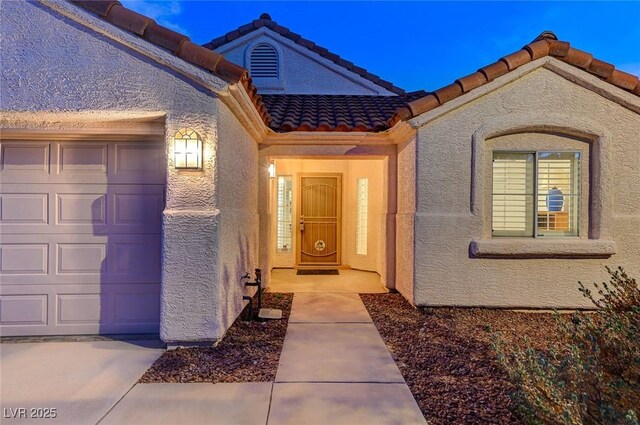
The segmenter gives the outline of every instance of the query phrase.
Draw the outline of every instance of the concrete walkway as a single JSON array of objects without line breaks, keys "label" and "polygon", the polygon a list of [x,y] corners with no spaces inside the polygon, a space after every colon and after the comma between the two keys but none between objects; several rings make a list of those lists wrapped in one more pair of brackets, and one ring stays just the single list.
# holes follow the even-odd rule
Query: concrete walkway
[{"label": "concrete walkway", "polygon": [[[4,343],[0,345],[0,423],[113,424],[151,424],[282,425],[426,424],[423,417],[405,382],[358,295],[354,293],[297,292],[295,297],[275,382],[214,384],[206,383],[180,384],[136,384],[137,380],[162,352],[157,341],[126,341]],[[31,409],[55,409],[55,417],[44,419],[32,417]]]},{"label": "concrete walkway", "polygon": [[402,376],[379,334],[358,294],[350,293],[295,293],[292,311],[274,385],[268,421],[268,425],[319,424],[345,425],[360,424],[374,425],[391,424],[427,424]]},{"label": "concrete walkway", "polygon": [[397,425],[426,424],[419,408],[358,295],[354,293],[296,293],[275,382],[224,384],[137,384],[111,411],[99,424],[174,424],[259,425]]}]

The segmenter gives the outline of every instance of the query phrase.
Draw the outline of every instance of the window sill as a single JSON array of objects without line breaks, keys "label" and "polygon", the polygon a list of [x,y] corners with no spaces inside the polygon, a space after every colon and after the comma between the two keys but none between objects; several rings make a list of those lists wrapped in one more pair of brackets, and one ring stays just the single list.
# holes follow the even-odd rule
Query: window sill
[{"label": "window sill", "polygon": [[532,239],[510,238],[496,238],[472,241],[470,247],[471,256],[479,258],[608,258],[616,253],[616,242],[611,240],[582,239],[574,238]]}]

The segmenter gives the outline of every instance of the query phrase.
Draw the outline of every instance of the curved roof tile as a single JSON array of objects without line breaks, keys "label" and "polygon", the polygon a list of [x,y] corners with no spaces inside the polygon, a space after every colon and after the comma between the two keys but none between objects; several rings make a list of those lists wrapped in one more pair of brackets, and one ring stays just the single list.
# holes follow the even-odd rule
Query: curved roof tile
[{"label": "curved roof tile", "polygon": [[640,81],[637,76],[618,70],[612,65],[594,58],[592,54],[571,47],[569,42],[561,41],[551,32],[545,31],[532,42],[526,45],[520,50],[508,55],[493,63],[481,68],[473,74],[457,79],[454,83],[449,85],[398,108],[387,124],[391,126],[401,120],[407,120],[436,108],[449,101],[454,99],[520,67],[527,63],[546,56],[550,56],[597,76],[601,79],[633,94],[640,96]]},{"label": "curved roof tile", "polygon": [[286,38],[312,51],[338,65],[384,88],[389,91],[400,95],[407,93],[401,88],[396,86],[392,83],[382,79],[378,76],[369,72],[365,69],[357,66],[349,61],[345,60],[336,54],[323,47],[319,46],[314,42],[306,39],[273,21],[268,14],[263,13],[260,18],[242,26],[210,41],[202,46],[214,50],[222,46],[262,27],[266,27],[272,30]]}]

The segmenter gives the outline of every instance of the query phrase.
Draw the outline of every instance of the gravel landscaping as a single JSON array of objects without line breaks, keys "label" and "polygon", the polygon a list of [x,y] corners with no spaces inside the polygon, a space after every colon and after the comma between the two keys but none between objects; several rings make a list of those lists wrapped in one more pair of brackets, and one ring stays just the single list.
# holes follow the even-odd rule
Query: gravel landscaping
[{"label": "gravel landscaping", "polygon": [[217,346],[210,348],[181,348],[165,352],[140,379],[140,383],[171,383],[204,382],[218,383],[227,382],[265,382],[274,380],[284,340],[293,298],[293,294],[263,293],[262,302],[263,307],[283,310],[283,318],[279,320],[261,321],[243,321],[242,316],[237,319]]},{"label": "gravel landscaping", "polygon": [[432,424],[515,424],[522,423],[512,413],[509,395],[513,388],[504,371],[497,362],[496,355],[492,348],[492,335],[498,331],[506,342],[524,346],[526,337],[534,348],[545,350],[549,341],[558,339],[555,320],[552,314],[485,309],[459,308],[415,309],[400,294],[361,294],[362,299],[382,337],[393,356],[426,419]]}]

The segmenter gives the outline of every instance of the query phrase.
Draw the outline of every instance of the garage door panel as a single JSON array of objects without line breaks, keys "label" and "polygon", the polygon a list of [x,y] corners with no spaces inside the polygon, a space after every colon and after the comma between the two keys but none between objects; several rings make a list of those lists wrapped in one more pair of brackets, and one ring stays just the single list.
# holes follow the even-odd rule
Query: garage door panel
[{"label": "garage door panel", "polygon": [[149,174],[163,173],[165,168],[165,163],[164,159],[165,155],[163,146],[159,144],[137,143],[139,144],[129,143],[115,143],[113,146],[115,150],[116,162],[115,173],[123,176],[127,174]]},{"label": "garage door panel", "polygon": [[83,184],[3,184],[0,190],[0,233],[5,234],[54,233],[81,233],[101,235],[116,233],[158,233],[161,226],[162,212],[164,208],[164,185],[105,185]]},{"label": "garage door panel", "polygon": [[159,285],[122,285],[100,284],[91,285],[84,284],[58,287],[52,286],[33,285],[26,288],[15,285],[3,285],[0,297],[0,333],[4,336],[79,334],[150,333],[157,333],[159,329],[160,294]]},{"label": "garage door panel", "polygon": [[90,173],[106,175],[108,170],[108,143],[74,143],[58,143],[58,153],[57,173],[64,179],[66,174],[75,173]]},{"label": "garage door panel", "polygon": [[161,249],[161,223],[164,206],[165,154],[163,142],[99,141],[87,139],[75,141],[1,141],[0,146],[0,275],[0,327],[3,335],[39,335],[158,332],[159,324]]},{"label": "garage door panel", "polygon": [[139,235],[117,234],[99,236],[93,235],[72,234],[34,235],[3,235],[0,245],[0,272],[3,284],[23,284],[61,285],[83,283],[109,283],[118,284],[141,283],[158,284],[160,278],[161,262],[160,234]]},{"label": "garage door panel", "polygon": [[161,224],[162,211],[164,202],[163,197],[163,193],[140,193],[142,190],[137,190],[136,193],[113,193],[114,205],[113,221],[114,226],[123,226],[127,227],[134,226],[148,226],[152,228],[156,228]]},{"label": "garage door panel", "polygon": [[25,175],[32,177],[41,177],[49,174],[50,166],[50,157],[51,143],[47,142],[30,142],[8,141],[0,143],[0,172],[2,172],[3,179],[13,177],[23,179]]},{"label": "garage door panel", "polygon": [[[0,296],[0,326],[5,327],[9,327],[24,326],[29,327],[47,325],[47,314],[48,308],[47,301],[48,297],[47,294],[33,294],[29,295],[21,294],[16,295],[4,295]],[[1,333],[5,336],[5,331]]]},{"label": "garage door panel", "polygon": [[[98,293],[92,294],[58,294],[56,298],[57,300],[56,310],[57,312],[56,323],[61,325],[88,324],[99,325],[103,318],[102,303],[106,301],[107,297]],[[108,310],[106,306],[103,307]]]},{"label": "garage door panel", "polygon": [[49,244],[44,243],[0,243],[0,275],[3,275],[3,282],[8,279],[8,275],[48,275]]},{"label": "garage door panel", "polygon": [[150,325],[157,324],[160,313],[160,302],[159,293],[116,293],[114,297],[114,325],[124,325],[128,326],[136,324],[146,324]]},{"label": "garage door panel", "polygon": [[6,224],[10,225],[23,224],[27,225],[34,224],[48,224],[49,210],[49,197],[48,193],[22,193],[0,193],[0,224]]},{"label": "garage door panel", "polygon": [[84,140],[85,141],[61,142],[53,141],[49,142],[5,141],[0,146],[0,177],[4,183],[68,183],[91,184],[164,184],[166,177],[165,147],[163,142],[99,142]]},{"label": "garage door panel", "polygon": [[74,225],[83,224],[93,226],[100,225],[107,226],[106,193],[56,193],[56,199],[57,208],[56,213],[56,224],[67,225]]},{"label": "garage door panel", "polygon": [[108,244],[105,240],[105,243],[57,243],[56,270],[57,275],[66,274],[82,275],[85,274],[98,274],[103,275],[108,273],[107,254]]}]

